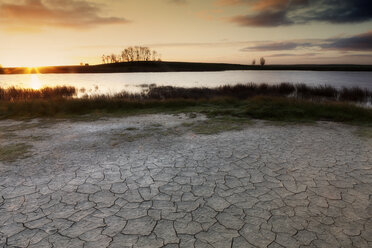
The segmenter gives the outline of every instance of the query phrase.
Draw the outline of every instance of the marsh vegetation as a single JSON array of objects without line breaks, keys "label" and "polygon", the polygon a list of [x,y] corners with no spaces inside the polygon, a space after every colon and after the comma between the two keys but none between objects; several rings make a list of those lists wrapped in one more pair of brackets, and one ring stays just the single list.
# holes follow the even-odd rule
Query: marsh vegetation
[{"label": "marsh vegetation", "polygon": [[296,84],[283,83],[278,85],[258,84],[243,84],[232,86],[224,86],[213,88],[150,87],[148,91],[140,93],[133,93],[123,92],[115,94],[89,95],[80,98],[76,98],[77,92],[76,88],[66,86],[36,90],[12,88],[0,89],[0,118],[68,117],[89,115],[102,116],[128,115],[152,113],[202,113],[212,116],[232,116],[242,118],[252,118],[285,121],[317,121],[321,120],[354,123],[370,125],[372,121],[372,109],[360,107],[354,103],[364,103],[371,100],[372,92],[361,88],[345,88],[339,89],[329,86],[309,86],[302,84]]}]

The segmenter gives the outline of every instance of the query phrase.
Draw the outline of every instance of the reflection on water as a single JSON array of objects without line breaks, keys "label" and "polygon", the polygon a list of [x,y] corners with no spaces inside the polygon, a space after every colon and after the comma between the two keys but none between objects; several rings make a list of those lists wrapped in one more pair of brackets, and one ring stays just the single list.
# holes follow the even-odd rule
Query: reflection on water
[{"label": "reflection on water", "polygon": [[33,74],[29,75],[31,77],[30,84],[30,88],[35,89],[33,90],[37,90],[41,88],[42,88],[43,85],[42,84],[40,81],[39,76],[38,78],[38,74]]},{"label": "reflection on water", "polygon": [[0,87],[8,87],[13,86],[37,89],[46,86],[52,86],[63,85],[78,87],[80,94],[116,93],[125,90],[131,92],[141,92],[143,89],[155,84],[159,86],[169,85],[183,87],[215,87],[228,84],[249,83],[267,83],[272,84],[284,82],[297,83],[304,83],[310,85],[322,85],[327,84],[336,87],[351,87],[356,86],[372,90],[372,72],[330,72],[308,71],[224,71],[222,72],[178,72],[156,73],[120,73],[98,74],[38,74],[16,75],[0,75]]}]

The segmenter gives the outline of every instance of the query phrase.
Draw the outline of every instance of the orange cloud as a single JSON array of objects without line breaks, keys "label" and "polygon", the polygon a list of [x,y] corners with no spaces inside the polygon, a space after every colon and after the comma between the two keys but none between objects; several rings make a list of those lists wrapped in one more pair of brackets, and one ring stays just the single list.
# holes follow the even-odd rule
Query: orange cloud
[{"label": "orange cloud", "polygon": [[253,5],[252,9],[256,10],[257,11],[261,11],[271,9],[280,9],[286,6],[289,2],[289,0],[267,0],[263,1],[258,1]]},{"label": "orange cloud", "polygon": [[82,0],[24,0],[16,4],[1,0],[0,1],[0,25],[4,26],[8,29],[18,29],[23,30],[28,29],[32,30],[37,29],[42,29],[46,27],[82,28],[88,28],[100,25],[115,24],[120,24],[129,23],[125,18],[101,16],[102,6]]},{"label": "orange cloud", "polygon": [[247,3],[251,3],[253,1],[251,0],[218,0],[217,3],[217,5],[225,6],[230,5],[235,5]]},{"label": "orange cloud", "polygon": [[237,5],[243,5],[241,4],[249,5],[253,10],[260,11],[271,10],[276,9],[280,9],[288,5],[289,4],[296,4],[304,2],[308,0],[258,0],[217,0],[217,4],[222,6]]}]

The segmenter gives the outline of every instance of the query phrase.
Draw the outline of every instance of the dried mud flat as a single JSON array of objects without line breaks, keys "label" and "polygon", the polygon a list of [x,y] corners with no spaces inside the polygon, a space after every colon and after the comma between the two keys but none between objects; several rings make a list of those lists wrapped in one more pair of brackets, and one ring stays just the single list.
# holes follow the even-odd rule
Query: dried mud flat
[{"label": "dried mud flat", "polygon": [[0,246],[7,247],[273,247],[372,247],[372,139],[356,135],[357,128],[333,123],[319,123],[312,125],[274,125],[257,121],[241,129],[218,133],[200,134],[193,129],[194,125],[202,125],[206,118],[202,116],[147,115],[143,116],[80,122],[35,120],[27,122],[6,120],[0,122]]}]

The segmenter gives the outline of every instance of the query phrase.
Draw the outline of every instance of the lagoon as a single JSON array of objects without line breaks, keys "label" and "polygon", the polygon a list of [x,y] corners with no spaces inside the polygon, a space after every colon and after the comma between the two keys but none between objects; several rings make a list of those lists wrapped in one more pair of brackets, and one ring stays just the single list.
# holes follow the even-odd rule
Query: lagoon
[{"label": "lagoon", "polygon": [[247,71],[230,71],[208,72],[175,72],[141,73],[123,73],[81,74],[31,74],[9,75],[0,75],[0,86],[5,88],[13,86],[25,88],[32,88],[37,89],[46,86],[68,85],[76,87],[89,94],[116,93],[121,91],[136,92],[140,92],[149,85],[154,84],[158,86],[200,87],[217,87],[223,85],[231,85],[245,83],[262,83],[275,84],[284,82],[295,83],[304,83],[308,85],[330,85],[337,88],[358,86],[358,87],[372,90],[372,72],[320,71]]}]

